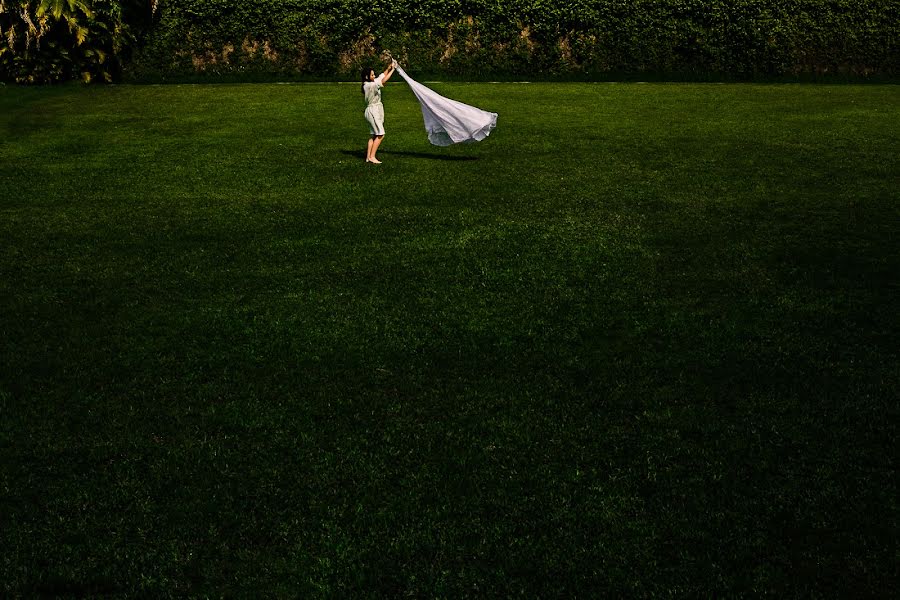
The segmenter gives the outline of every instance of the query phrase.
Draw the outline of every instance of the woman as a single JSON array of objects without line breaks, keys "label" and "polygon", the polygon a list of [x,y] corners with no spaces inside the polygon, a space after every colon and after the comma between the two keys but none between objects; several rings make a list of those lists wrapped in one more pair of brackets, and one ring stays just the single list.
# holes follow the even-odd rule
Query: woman
[{"label": "woman", "polygon": [[368,141],[367,148],[366,163],[381,164],[375,155],[384,135],[384,109],[381,100],[381,89],[389,80],[395,69],[396,61],[392,61],[391,65],[380,75],[376,79],[373,68],[364,68],[361,73],[362,83],[362,92],[366,102],[365,117],[369,124],[371,136]]}]

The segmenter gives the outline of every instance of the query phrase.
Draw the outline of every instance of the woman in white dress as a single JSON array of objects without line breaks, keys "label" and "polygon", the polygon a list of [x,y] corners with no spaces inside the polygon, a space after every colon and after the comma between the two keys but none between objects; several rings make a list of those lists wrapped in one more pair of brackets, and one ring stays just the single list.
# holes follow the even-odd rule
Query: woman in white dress
[{"label": "woman in white dress", "polygon": [[391,65],[380,75],[376,78],[373,68],[364,68],[361,73],[362,83],[362,92],[366,102],[365,117],[369,125],[371,137],[368,141],[366,163],[382,164],[375,156],[377,150],[384,136],[384,110],[381,98],[381,88],[387,83],[394,71],[396,63],[392,61]]}]

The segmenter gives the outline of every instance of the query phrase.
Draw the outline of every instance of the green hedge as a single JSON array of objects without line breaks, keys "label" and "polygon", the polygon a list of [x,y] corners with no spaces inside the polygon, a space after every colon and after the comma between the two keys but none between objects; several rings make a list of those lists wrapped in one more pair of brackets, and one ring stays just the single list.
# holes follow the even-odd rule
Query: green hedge
[{"label": "green hedge", "polygon": [[160,0],[156,24],[125,74],[133,79],[167,79],[193,75],[350,77],[364,64],[375,63],[381,51],[387,49],[414,71],[475,78],[500,75],[571,76],[610,73],[671,73],[726,74],[741,77],[837,73],[859,76],[896,76],[900,57],[900,0]]}]

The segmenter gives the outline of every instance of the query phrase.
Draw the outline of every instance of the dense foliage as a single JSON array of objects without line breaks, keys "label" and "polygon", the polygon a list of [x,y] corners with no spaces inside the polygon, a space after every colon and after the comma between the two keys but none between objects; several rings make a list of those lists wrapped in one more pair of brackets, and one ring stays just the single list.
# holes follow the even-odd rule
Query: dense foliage
[{"label": "dense foliage", "polygon": [[364,64],[376,62],[386,49],[417,72],[472,78],[509,75],[577,77],[606,73],[725,74],[740,77],[816,74],[879,75],[895,76],[900,70],[900,0],[125,0],[0,0],[0,80],[39,83],[76,78],[108,81],[118,77],[122,68],[131,80],[164,79],[198,75],[246,78],[257,76],[347,77]]},{"label": "dense foliage", "polygon": [[125,22],[125,13],[143,2],[136,0],[0,0],[0,81],[7,80],[23,83],[49,83],[76,78],[86,81],[98,80],[112,81],[119,68],[122,55],[136,41],[132,31]]},{"label": "dense foliage", "polygon": [[417,71],[474,77],[498,74],[572,75],[614,72],[725,73],[739,76],[838,73],[857,75],[898,73],[900,0],[222,0],[220,0],[160,0],[161,19],[130,73],[136,78],[195,74],[266,74],[347,75],[388,49]]}]

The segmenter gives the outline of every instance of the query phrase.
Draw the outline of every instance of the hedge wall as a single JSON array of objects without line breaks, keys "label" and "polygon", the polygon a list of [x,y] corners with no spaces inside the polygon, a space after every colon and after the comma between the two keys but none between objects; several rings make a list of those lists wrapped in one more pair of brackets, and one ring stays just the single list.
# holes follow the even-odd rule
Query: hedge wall
[{"label": "hedge wall", "polygon": [[132,80],[178,78],[195,75],[355,77],[360,65],[377,63],[380,52],[387,48],[413,72],[477,78],[504,75],[545,77],[619,73],[674,73],[725,74],[742,77],[837,73],[859,76],[896,76],[900,70],[900,0],[159,0],[156,24],[125,73]]}]

